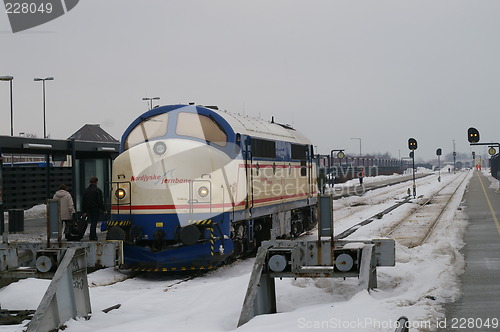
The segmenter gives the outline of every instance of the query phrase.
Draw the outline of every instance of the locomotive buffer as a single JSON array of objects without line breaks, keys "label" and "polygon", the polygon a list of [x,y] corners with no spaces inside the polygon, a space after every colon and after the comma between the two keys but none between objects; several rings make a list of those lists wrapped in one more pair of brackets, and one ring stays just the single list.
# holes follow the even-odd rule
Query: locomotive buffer
[{"label": "locomotive buffer", "polygon": [[377,277],[376,270],[377,266],[395,266],[395,244],[393,239],[353,240],[333,240],[333,200],[331,195],[319,195],[319,214],[318,241],[274,240],[263,242],[258,251],[252,272],[238,323],[238,327],[246,323],[256,315],[276,313],[276,305],[275,278],[306,278],[335,277],[339,278],[358,277],[360,287],[369,290],[377,287]]}]

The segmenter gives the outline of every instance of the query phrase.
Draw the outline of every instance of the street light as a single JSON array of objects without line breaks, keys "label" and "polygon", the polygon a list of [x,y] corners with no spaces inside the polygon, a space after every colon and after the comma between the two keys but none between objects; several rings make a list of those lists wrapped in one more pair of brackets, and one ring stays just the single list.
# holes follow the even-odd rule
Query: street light
[{"label": "street light", "polygon": [[150,106],[150,110],[153,109],[153,102],[151,101],[155,100],[159,100],[161,98],[159,97],[145,97],[143,98],[142,99],[142,100],[149,101]]},{"label": "street light", "polygon": [[44,138],[47,138],[46,131],[46,119],[45,94],[45,81],[50,81],[55,79],[52,77],[48,77],[46,78],[34,78],[34,81],[42,81],[43,83],[43,110],[44,128]]},{"label": "street light", "polygon": [[361,138],[350,138],[353,139],[359,140],[359,155],[360,157],[362,153],[361,152]]},{"label": "street light", "polygon": [[11,117],[11,124],[10,126],[11,136],[13,136],[13,97],[12,86],[12,82],[14,78],[13,76],[0,76],[0,80],[3,81],[9,81],[10,83],[10,99]]}]

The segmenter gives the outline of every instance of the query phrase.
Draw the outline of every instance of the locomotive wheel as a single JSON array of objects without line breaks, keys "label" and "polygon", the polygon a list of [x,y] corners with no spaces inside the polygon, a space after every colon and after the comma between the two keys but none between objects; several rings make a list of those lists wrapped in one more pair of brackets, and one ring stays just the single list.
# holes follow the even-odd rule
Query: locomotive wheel
[{"label": "locomotive wheel", "polygon": [[243,254],[245,249],[245,247],[242,241],[238,240],[237,240],[233,242],[235,251],[235,253],[237,257]]}]

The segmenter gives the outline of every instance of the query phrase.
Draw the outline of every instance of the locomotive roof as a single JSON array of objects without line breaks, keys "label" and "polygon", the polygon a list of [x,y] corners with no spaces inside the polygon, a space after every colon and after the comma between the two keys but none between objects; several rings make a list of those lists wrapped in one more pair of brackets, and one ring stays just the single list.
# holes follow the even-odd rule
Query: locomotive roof
[{"label": "locomotive roof", "polygon": [[219,110],[215,107],[211,106],[206,107],[199,105],[186,105],[180,104],[178,105],[168,105],[152,109],[139,116],[127,129],[122,136],[122,151],[123,149],[123,144],[128,135],[139,123],[152,116],[159,114],[184,109],[189,112],[200,111],[205,114],[211,113],[227,122],[225,126],[229,125],[234,133],[265,139],[274,140],[286,141],[299,144],[312,144],[308,139],[298,131],[287,125],[266,121],[265,120]]},{"label": "locomotive roof", "polygon": [[303,134],[289,126],[256,118],[241,115],[223,111],[211,109],[213,112],[218,114],[226,120],[234,130],[234,132],[254,137],[258,137],[266,139],[288,141],[301,144],[312,144]]}]

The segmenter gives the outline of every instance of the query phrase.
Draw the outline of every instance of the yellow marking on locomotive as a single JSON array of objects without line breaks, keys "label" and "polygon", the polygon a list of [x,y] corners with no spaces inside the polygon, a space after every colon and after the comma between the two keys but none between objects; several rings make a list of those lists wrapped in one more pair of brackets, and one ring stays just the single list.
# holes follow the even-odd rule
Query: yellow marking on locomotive
[{"label": "yellow marking on locomotive", "polygon": [[127,226],[131,225],[131,221],[130,220],[127,220],[123,221],[109,221],[107,222],[107,226],[111,227],[116,226]]},{"label": "yellow marking on locomotive", "polygon": [[210,270],[214,268],[214,266],[210,265],[209,266],[205,266],[197,267],[193,266],[189,267],[183,267],[179,268],[175,267],[170,268],[151,268],[139,267],[131,268],[133,267],[128,268],[128,267],[123,268],[124,270],[128,270],[138,272],[158,272],[160,271],[165,272],[169,272],[169,271],[173,272],[178,270],[179,269],[183,271],[191,270],[192,271],[199,269],[197,270]]},{"label": "yellow marking on locomotive", "polygon": [[163,227],[164,223],[163,225],[163,222],[156,222],[156,224],[155,224],[157,228],[159,228]]},{"label": "yellow marking on locomotive", "polygon": [[205,219],[203,220],[188,220],[187,224],[202,225],[208,225],[212,224],[212,219]]},{"label": "yellow marking on locomotive", "polygon": [[215,240],[214,231],[214,227],[210,227],[210,246],[211,252],[210,250],[211,256],[214,256],[215,252],[214,245]]}]

